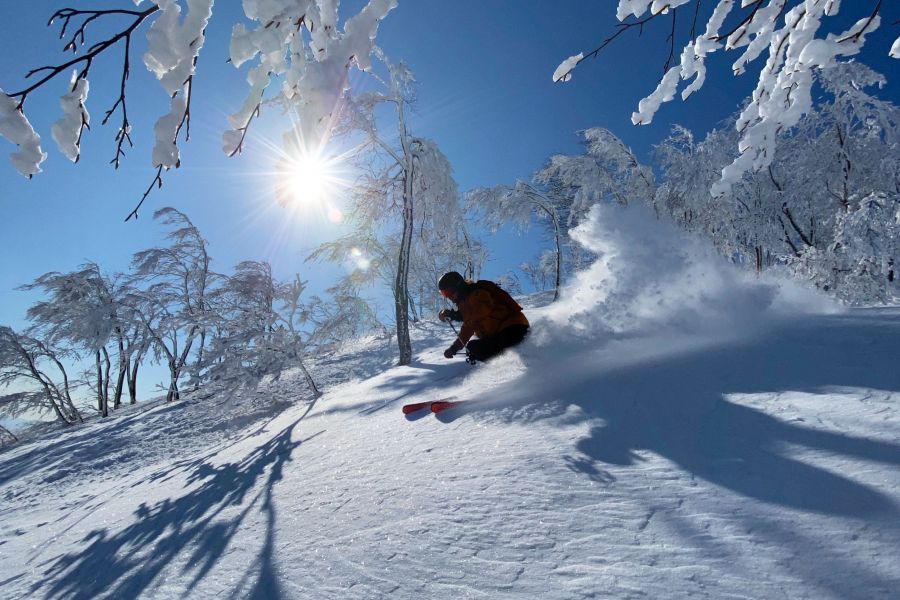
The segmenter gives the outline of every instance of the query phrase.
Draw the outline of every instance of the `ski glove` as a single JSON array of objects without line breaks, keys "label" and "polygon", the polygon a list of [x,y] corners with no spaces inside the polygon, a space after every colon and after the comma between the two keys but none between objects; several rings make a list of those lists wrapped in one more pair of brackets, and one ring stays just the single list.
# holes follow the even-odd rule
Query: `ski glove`
[{"label": "ski glove", "polygon": [[450,309],[442,309],[438,314],[439,320],[447,322],[454,320],[457,321],[461,321],[462,319],[459,313],[459,311]]},{"label": "ski glove", "polygon": [[461,342],[458,338],[444,353],[445,358],[450,359],[465,346]]}]

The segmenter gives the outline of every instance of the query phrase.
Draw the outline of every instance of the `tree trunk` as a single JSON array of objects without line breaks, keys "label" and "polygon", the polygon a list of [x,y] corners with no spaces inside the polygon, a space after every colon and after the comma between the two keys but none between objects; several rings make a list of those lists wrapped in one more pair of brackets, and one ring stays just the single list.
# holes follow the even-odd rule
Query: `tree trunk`
[{"label": "tree trunk", "polygon": [[170,375],[170,384],[166,399],[167,402],[171,402],[179,399],[180,397],[177,381],[180,375],[179,370],[175,365],[173,361],[169,361]]},{"label": "tree trunk", "polygon": [[111,361],[108,352],[104,346],[102,349],[104,360],[104,369],[102,393],[102,409],[101,413],[103,417],[107,417],[109,412],[109,388],[111,368]]},{"label": "tree trunk", "polygon": [[100,350],[95,350],[95,358],[97,381],[97,412],[102,414],[104,405],[103,396],[103,378],[101,362],[101,355]]},{"label": "tree trunk", "polygon": [[128,361],[125,356],[124,343],[120,336],[118,343],[119,360],[118,373],[116,384],[114,388],[114,394],[113,409],[116,410],[121,406],[121,401],[125,379],[128,368]]},{"label": "tree trunk", "polygon": [[408,281],[410,253],[413,229],[413,216],[412,183],[413,177],[412,168],[408,168],[404,181],[402,221],[403,225],[394,291],[397,338],[399,350],[399,365],[409,365],[411,361],[411,343],[409,331],[409,324]]},{"label": "tree trunk", "polygon": [[322,393],[318,388],[313,379],[311,375],[307,369],[302,359],[298,359],[298,362],[304,377],[307,383],[312,390],[315,398],[321,397]]},{"label": "tree trunk", "polygon": [[137,386],[138,364],[136,363],[133,367],[129,374],[127,378],[127,382],[129,395],[129,403],[133,405],[137,400]]},{"label": "tree trunk", "polygon": [[205,345],[206,333],[205,327],[200,331],[200,342],[196,364],[196,375],[195,392],[200,386],[200,376],[203,366],[203,357]]},{"label": "tree trunk", "polygon": [[143,355],[146,350],[146,346],[141,346],[135,354],[132,365],[130,365],[127,377],[128,381],[129,399],[132,405],[136,403],[137,399],[137,385],[138,373],[141,363]]}]

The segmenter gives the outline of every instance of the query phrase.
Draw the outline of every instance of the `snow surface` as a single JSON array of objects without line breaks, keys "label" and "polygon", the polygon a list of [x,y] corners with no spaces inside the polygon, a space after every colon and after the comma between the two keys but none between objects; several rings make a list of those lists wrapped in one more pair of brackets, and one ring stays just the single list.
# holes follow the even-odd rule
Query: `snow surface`
[{"label": "snow surface", "polygon": [[[527,299],[534,332],[521,347],[478,367],[441,357],[452,336],[445,324],[416,324],[413,365],[393,367],[395,347],[389,338],[361,340],[311,365],[326,393],[313,404],[298,373],[238,394],[200,389],[179,403],[144,403],[104,420],[36,436],[0,454],[0,598],[550,598],[897,598],[900,582],[900,372],[897,368],[900,308],[839,310],[785,283],[738,276],[696,247],[668,248],[677,235],[662,224],[650,230],[637,212],[596,210],[576,235],[601,258],[553,304]],[[480,402],[444,413],[402,416],[402,404],[441,398],[471,399]],[[633,243],[640,231],[646,246]]]}]

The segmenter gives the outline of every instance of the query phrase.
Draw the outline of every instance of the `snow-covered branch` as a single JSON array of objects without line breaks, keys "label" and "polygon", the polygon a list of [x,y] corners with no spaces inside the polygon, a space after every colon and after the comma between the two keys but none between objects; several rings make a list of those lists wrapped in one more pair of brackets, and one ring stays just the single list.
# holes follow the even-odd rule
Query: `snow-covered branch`
[{"label": "snow-covered branch", "polygon": [[[667,69],[655,90],[641,101],[632,118],[633,124],[650,124],[662,104],[673,99],[682,81],[689,82],[680,93],[683,100],[702,87],[706,79],[706,57],[720,49],[730,50],[745,49],[733,65],[734,75],[742,74],[748,65],[765,54],[767,58],[750,101],[735,123],[742,136],[738,146],[740,155],[722,170],[721,177],[711,187],[712,195],[719,196],[728,192],[748,171],[767,168],[775,155],[775,142],[779,133],[795,126],[812,108],[811,90],[815,74],[820,70],[834,65],[840,57],[850,57],[859,53],[869,35],[880,26],[882,0],[877,1],[871,11],[844,32],[825,32],[824,38],[818,36],[827,18],[836,17],[842,2],[819,0],[745,0],[740,3],[743,13],[729,29],[723,31],[737,0],[718,0],[707,21],[704,34],[694,37],[694,24],[691,28],[691,37],[681,51],[679,63]],[[627,29],[643,26],[646,22],[692,1],[697,2],[695,17],[699,12],[699,0],[619,0],[617,17],[620,21],[617,31],[592,52],[571,57],[562,63],[553,76],[554,81],[569,81],[572,70],[586,58],[597,54]],[[900,57],[899,40],[891,50],[891,56]],[[649,11],[649,16],[637,21],[625,21],[630,18],[638,19]]]}]

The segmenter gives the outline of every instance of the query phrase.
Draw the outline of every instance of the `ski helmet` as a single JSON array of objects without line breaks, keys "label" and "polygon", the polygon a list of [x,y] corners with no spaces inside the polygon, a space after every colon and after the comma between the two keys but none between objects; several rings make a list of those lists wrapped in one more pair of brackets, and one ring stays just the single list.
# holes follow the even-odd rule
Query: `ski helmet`
[{"label": "ski helmet", "polygon": [[455,271],[451,271],[443,275],[438,282],[438,286],[439,290],[455,290],[464,284],[465,281],[462,275]]}]

